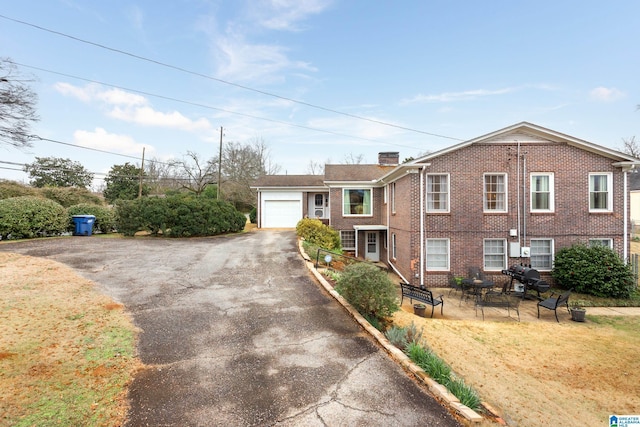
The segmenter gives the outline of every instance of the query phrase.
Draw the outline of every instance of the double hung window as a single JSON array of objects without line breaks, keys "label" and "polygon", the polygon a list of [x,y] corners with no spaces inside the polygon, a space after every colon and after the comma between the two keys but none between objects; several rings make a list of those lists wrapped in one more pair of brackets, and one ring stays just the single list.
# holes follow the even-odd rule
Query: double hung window
[{"label": "double hung window", "polygon": [[530,244],[530,263],[533,268],[543,271],[550,271],[553,266],[553,239],[531,239]]},{"label": "double hung window", "polygon": [[589,173],[589,208],[590,212],[612,212],[612,184],[613,178],[611,173]]},{"label": "double hung window", "polygon": [[427,198],[426,202],[427,206],[426,208],[427,212],[449,212],[449,176],[446,174],[428,174],[427,177],[426,187]]},{"label": "double hung window", "polygon": [[485,212],[506,212],[506,175],[502,174],[484,174],[484,206],[483,208]]},{"label": "double hung window", "polygon": [[491,271],[499,271],[506,268],[506,241],[503,239],[484,239],[484,270]]},{"label": "double hung window", "polygon": [[342,249],[350,250],[354,250],[356,249],[355,238],[355,230],[342,230],[341,232],[340,230],[340,235],[342,247]]},{"label": "double hung window", "polygon": [[449,271],[449,239],[426,239],[426,269],[429,271]]},{"label": "double hung window", "polygon": [[536,173],[531,175],[530,190],[531,191],[530,200],[531,212],[554,212],[554,177],[553,173]]}]

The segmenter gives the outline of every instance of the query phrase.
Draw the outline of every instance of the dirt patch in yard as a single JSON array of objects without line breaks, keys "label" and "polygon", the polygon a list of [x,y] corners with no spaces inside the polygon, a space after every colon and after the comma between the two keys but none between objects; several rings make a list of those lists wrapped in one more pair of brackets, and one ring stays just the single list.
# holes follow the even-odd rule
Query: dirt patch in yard
[{"label": "dirt patch in yard", "polygon": [[135,356],[135,330],[130,319],[123,311],[123,306],[98,293],[93,283],[77,275],[69,268],[53,261],[7,253],[0,253],[0,323],[2,331],[0,335],[0,425],[121,426],[127,411],[126,391],[130,380],[139,363]]},{"label": "dirt patch in yard", "polygon": [[411,306],[406,303],[394,317],[395,324],[406,326],[413,323],[423,328],[425,343],[451,366],[454,371],[477,390],[483,399],[496,409],[509,425],[519,426],[560,425],[566,426],[607,425],[609,414],[640,414],[640,384],[636,376],[640,369],[640,360],[637,356],[640,349],[640,317],[603,317],[589,316],[586,323],[572,322],[566,312],[561,316],[561,323],[557,323],[551,312],[543,315],[549,319],[538,320],[530,307],[524,307],[521,323],[494,309],[484,321],[475,317],[473,303],[463,303],[459,307],[454,299],[445,306],[445,317],[423,318],[413,315]]}]

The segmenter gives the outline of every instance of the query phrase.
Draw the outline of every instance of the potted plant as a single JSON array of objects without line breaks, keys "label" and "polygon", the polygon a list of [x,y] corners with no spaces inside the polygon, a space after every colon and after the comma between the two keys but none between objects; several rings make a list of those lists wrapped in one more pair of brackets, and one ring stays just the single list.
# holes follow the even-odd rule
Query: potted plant
[{"label": "potted plant", "polygon": [[574,321],[580,322],[584,322],[585,321],[586,309],[579,304],[574,302],[571,308],[570,307],[571,319]]},{"label": "potted plant", "polygon": [[414,309],[414,314],[421,317],[426,317],[426,305],[421,303],[417,303],[413,305]]}]

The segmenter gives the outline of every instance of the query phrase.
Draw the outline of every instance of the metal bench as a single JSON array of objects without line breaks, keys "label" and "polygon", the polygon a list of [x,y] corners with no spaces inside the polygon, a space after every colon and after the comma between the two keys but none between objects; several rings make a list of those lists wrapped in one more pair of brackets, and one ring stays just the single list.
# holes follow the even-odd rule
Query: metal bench
[{"label": "metal bench", "polygon": [[405,297],[409,298],[411,303],[415,300],[422,302],[432,307],[431,316],[429,317],[433,317],[435,307],[440,305],[441,309],[441,316],[443,313],[443,307],[444,303],[443,299],[443,295],[439,295],[438,297],[434,298],[432,292],[425,288],[417,287],[407,283],[402,282],[400,283],[402,296],[401,301],[401,305],[404,298]]}]

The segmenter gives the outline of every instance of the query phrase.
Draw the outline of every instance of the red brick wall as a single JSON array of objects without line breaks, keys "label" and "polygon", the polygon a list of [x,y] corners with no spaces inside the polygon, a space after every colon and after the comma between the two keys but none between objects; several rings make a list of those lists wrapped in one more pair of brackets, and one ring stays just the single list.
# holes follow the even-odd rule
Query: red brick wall
[{"label": "red brick wall", "polygon": [[[612,166],[613,160],[567,144],[566,143],[521,143],[520,152],[526,159],[526,171],[524,187],[527,203],[525,210],[522,205],[523,185],[523,162],[520,163],[520,180],[518,186],[517,144],[474,144],[429,160],[430,165],[426,169],[426,173],[448,173],[450,177],[450,213],[444,214],[425,213],[425,238],[450,238],[450,271],[457,275],[465,275],[469,266],[483,266],[483,238],[505,239],[507,243],[518,240],[509,236],[509,229],[518,229],[517,210],[518,205],[517,194],[519,186],[521,215],[526,219],[526,246],[531,238],[553,238],[555,251],[577,242],[587,243],[590,238],[614,238],[614,249],[623,255],[623,172]],[[398,212],[391,219],[390,233],[397,233],[398,259],[395,264],[399,271],[414,283],[419,284],[416,276],[420,267],[415,260],[419,258],[419,183],[418,174],[402,177],[396,184],[396,204]],[[529,212],[529,179],[532,172],[554,172],[554,213],[537,214]],[[589,213],[588,185],[590,172],[613,172],[613,213]],[[507,178],[508,213],[483,213],[483,173],[505,173]],[[446,286],[447,272],[425,273],[425,285],[430,286]],[[507,265],[524,262],[528,259],[507,258]],[[489,272],[498,282],[506,279],[500,272]]]}]

